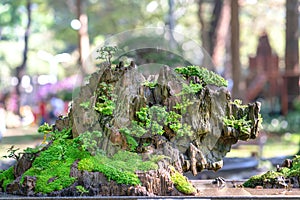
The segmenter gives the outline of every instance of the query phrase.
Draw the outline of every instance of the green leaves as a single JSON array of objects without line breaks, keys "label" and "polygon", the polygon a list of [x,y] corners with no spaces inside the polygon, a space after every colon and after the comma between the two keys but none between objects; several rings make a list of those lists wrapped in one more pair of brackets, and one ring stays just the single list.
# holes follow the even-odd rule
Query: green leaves
[{"label": "green leaves", "polygon": [[137,142],[131,134],[130,130],[127,128],[122,128],[118,131],[121,133],[124,135],[125,135],[127,144],[129,146],[129,150],[133,152],[135,151],[138,146],[138,143]]},{"label": "green leaves", "polygon": [[46,134],[52,131],[53,129],[53,127],[49,125],[49,124],[45,122],[45,123],[38,128],[38,132],[41,133]]},{"label": "green leaves", "polygon": [[147,133],[154,135],[162,135],[165,133],[164,126],[168,126],[176,135],[176,137],[181,137],[185,135],[191,135],[192,133],[191,127],[187,124],[182,124],[181,122],[182,116],[174,111],[167,112],[166,107],[158,106],[154,106],[150,107],[146,106],[137,111],[136,114],[138,121],[131,121],[131,128],[124,128],[120,129],[121,132],[128,135],[132,135],[136,137],[141,137]]},{"label": "green leaves", "polygon": [[104,83],[106,82],[101,82],[98,87],[96,91],[97,99],[97,101],[94,107],[95,110],[105,115],[109,116],[113,114],[113,110],[115,109],[115,102],[114,102],[116,98],[115,94],[113,94],[113,89],[114,89],[113,85],[109,84]]},{"label": "green leaves", "polygon": [[88,100],[87,102],[83,102],[78,105],[86,110],[89,108],[90,104],[90,103]]},{"label": "green leaves", "polygon": [[221,86],[227,87],[228,83],[227,82],[224,78],[213,72],[205,68],[197,66],[189,66],[185,67],[177,67],[175,70],[177,73],[182,75],[186,78],[193,76],[198,77],[201,85],[205,86],[210,84],[215,85],[219,87],[223,87]]},{"label": "green leaves", "polygon": [[147,80],[143,83],[142,84],[142,85],[148,87],[152,89],[154,89],[157,85],[158,84],[157,81],[151,82]]},{"label": "green leaves", "polygon": [[235,119],[235,117],[231,115],[230,118],[225,117],[223,120],[224,124],[228,127],[231,127],[239,131],[244,134],[248,134],[250,132],[251,126],[251,120],[246,120],[246,116],[243,116],[245,117],[239,119]]},{"label": "green leaves", "polygon": [[95,155],[100,152],[99,145],[100,140],[101,142],[102,132],[98,131],[91,131],[93,132],[86,131],[78,136],[77,139],[78,140],[82,143],[81,144],[82,149],[83,149],[90,152],[93,155]]},{"label": "green leaves", "polygon": [[110,67],[112,63],[111,64],[111,59],[113,55],[114,54],[118,51],[118,47],[114,46],[105,46],[103,47],[102,47],[95,52],[99,53],[99,56],[95,59],[101,59],[106,60],[106,63],[107,61]]},{"label": "green leaves", "polygon": [[12,158],[16,160],[17,162],[20,158],[20,153],[18,153],[16,152],[20,150],[19,148],[15,148],[13,144],[7,151],[8,155],[2,157],[7,158]]}]

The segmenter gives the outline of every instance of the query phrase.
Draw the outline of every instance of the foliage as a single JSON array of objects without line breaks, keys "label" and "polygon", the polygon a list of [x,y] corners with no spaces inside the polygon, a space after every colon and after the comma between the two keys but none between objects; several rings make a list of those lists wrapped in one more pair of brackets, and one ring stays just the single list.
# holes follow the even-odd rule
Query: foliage
[{"label": "foliage", "polygon": [[176,171],[174,167],[169,167],[171,171],[171,179],[175,186],[177,190],[183,193],[188,195],[195,194],[197,191],[195,187],[188,181],[188,179],[177,171]]},{"label": "foliage", "polygon": [[4,171],[0,171],[0,183],[1,187],[5,190],[3,191],[6,191],[6,188],[8,184],[9,184],[15,179],[14,174],[14,166],[11,166],[11,167]]},{"label": "foliage", "polygon": [[70,128],[66,129],[68,128],[64,128],[64,129],[60,131],[56,130],[52,132],[50,132],[50,139],[52,140],[56,140],[65,141],[63,140],[68,139],[72,138],[72,129]]},{"label": "foliage", "polygon": [[181,137],[185,135],[191,135],[192,133],[191,128],[189,125],[185,124],[182,125],[181,121],[182,117],[181,115],[173,111],[168,111],[167,112],[166,107],[158,106],[148,106],[141,108],[139,112],[138,110],[136,113],[138,120],[139,121],[132,121],[131,127],[130,131],[129,129],[130,134],[140,137],[146,133],[149,132],[149,133],[154,135],[158,134],[159,135],[163,135],[165,131],[164,130],[164,126],[167,126],[176,133],[176,137]]},{"label": "foliage", "polygon": [[75,141],[79,141],[81,144],[82,149],[83,149],[90,152],[93,156],[94,155],[102,150],[99,149],[99,142],[101,141],[102,133],[103,132],[97,131],[91,131],[93,132],[86,131],[78,136],[75,140]]},{"label": "foliage", "polygon": [[135,151],[138,146],[138,143],[130,133],[130,130],[127,128],[122,128],[118,131],[124,135],[125,135],[127,144],[129,146],[129,150],[133,152]]},{"label": "foliage", "polygon": [[187,94],[196,94],[201,91],[203,87],[202,84],[197,83],[193,83],[191,80],[188,86],[186,83],[183,83],[182,87],[183,85],[182,91],[178,94],[177,95],[177,96],[181,96]]},{"label": "foliage", "polygon": [[112,63],[111,64],[111,59],[114,53],[116,53],[118,51],[118,47],[114,46],[105,46],[103,47],[102,47],[95,52],[98,52],[100,55],[95,59],[102,59],[106,61],[109,65],[110,67]]},{"label": "foliage", "polygon": [[115,105],[114,100],[115,102],[116,97],[113,93],[113,89],[114,89],[113,85],[105,83],[106,82],[101,82],[97,88],[96,92],[97,96],[97,101],[95,106],[94,107],[95,110],[105,115],[111,116],[113,113],[114,108],[115,110]]},{"label": "foliage", "polygon": [[180,103],[176,103],[176,104],[173,108],[180,111],[180,113],[185,114],[187,111],[188,106],[193,105],[193,102],[189,100],[189,99],[184,96],[182,96],[182,102]]},{"label": "foliage", "polygon": [[53,127],[49,125],[49,124],[45,122],[45,123],[38,128],[38,132],[41,133],[47,134],[53,130]]},{"label": "foliage", "polygon": [[96,171],[100,171],[106,176],[108,180],[113,180],[120,184],[125,184],[136,185],[140,184],[140,181],[135,173],[135,171],[139,170],[146,171],[153,169],[157,169],[158,168],[157,164],[150,160],[148,161],[143,161],[140,155],[127,151],[118,151],[111,159],[103,155],[98,154],[97,156],[92,157],[92,156],[82,159],[78,164],[78,170]]},{"label": "foliage", "polygon": [[219,87],[223,87],[221,86],[227,87],[228,83],[227,82],[224,78],[213,72],[205,68],[197,66],[188,66],[186,67],[179,67],[175,68],[175,71],[179,74],[183,75],[186,78],[193,76],[199,77],[201,86],[205,86],[211,84],[215,85]]},{"label": "foliage", "polygon": [[234,119],[236,118],[232,115],[231,114],[230,118],[225,117],[223,120],[223,121],[225,125],[225,126],[234,128],[235,129],[241,132],[242,133],[246,134],[250,133],[251,125],[251,120],[246,120],[246,116],[243,116],[245,117],[238,119]]},{"label": "foliage", "polygon": [[150,88],[153,89],[157,86],[158,83],[156,81],[152,82],[151,82],[147,80],[143,83],[142,84],[142,85]]},{"label": "foliage", "polygon": [[15,153],[20,150],[19,148],[15,148],[13,144],[7,151],[8,155],[2,157],[7,158],[12,158],[18,161],[20,158],[20,151],[19,153]]},{"label": "foliage", "polygon": [[242,102],[243,101],[239,99],[235,99],[235,100],[230,102],[230,104],[236,105],[238,108],[247,108],[248,106],[247,105],[243,105]]},{"label": "foliage", "polygon": [[85,193],[86,193],[90,192],[82,186],[81,185],[77,185],[76,187],[75,185],[76,190],[82,195]]},{"label": "foliage", "polygon": [[86,110],[89,108],[90,104],[90,102],[88,101],[84,102],[83,102],[78,105]]},{"label": "foliage", "polygon": [[49,125],[49,124],[45,122],[45,123],[38,128],[38,132],[41,133],[45,134],[44,135],[44,138],[42,142],[42,144],[46,143],[47,138],[47,134],[53,131],[53,127]]}]

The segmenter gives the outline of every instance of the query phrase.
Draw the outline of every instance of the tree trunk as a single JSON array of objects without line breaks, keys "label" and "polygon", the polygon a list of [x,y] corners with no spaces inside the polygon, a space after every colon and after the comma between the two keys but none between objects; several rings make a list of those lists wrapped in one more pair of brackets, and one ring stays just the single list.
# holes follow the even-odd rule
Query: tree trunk
[{"label": "tree trunk", "polygon": [[232,71],[233,85],[232,94],[234,98],[241,98],[240,93],[240,88],[239,90],[241,72],[240,69],[240,62],[239,43],[239,8],[238,1],[235,0],[231,0],[231,55]]},{"label": "tree trunk", "polygon": [[21,92],[21,80],[24,74],[25,74],[27,61],[28,57],[28,43],[30,34],[31,18],[31,0],[27,0],[26,4],[27,16],[27,23],[24,35],[24,46],[22,62],[16,69],[15,73],[18,80],[18,84],[17,84],[15,89],[17,96],[17,105],[16,114],[19,114],[19,110],[21,102],[20,100]]},{"label": "tree trunk", "polygon": [[203,11],[202,7],[204,2],[201,0],[199,0],[198,3],[198,16],[201,27],[201,31],[200,32],[201,36],[202,46],[208,53],[211,51],[209,41],[210,41],[209,36],[209,24],[204,20]]},{"label": "tree trunk", "polygon": [[77,0],[76,5],[77,3],[77,15],[79,22],[80,20],[81,25],[80,29],[78,31],[78,38],[79,42],[78,43],[79,53],[80,71],[81,71],[83,75],[89,72],[90,71],[88,68],[89,66],[88,59],[90,51],[89,43],[88,26],[88,18],[87,14],[83,12],[83,7],[82,2],[81,0]]},{"label": "tree trunk", "polygon": [[[212,58],[213,62],[216,66],[216,68],[221,67],[219,66],[224,66],[224,58],[226,57],[225,52],[226,54],[226,42],[228,39],[228,35],[230,24],[230,0],[224,0],[222,8],[220,15],[218,24],[215,31],[215,35],[214,46],[212,54]],[[218,68],[217,71],[219,71]]]},{"label": "tree trunk", "polygon": [[168,1],[169,7],[168,18],[168,22],[170,34],[170,42],[169,42],[171,49],[174,49],[176,44],[176,41],[175,41],[173,32],[175,27],[174,9],[175,5],[174,0],[170,0]]},{"label": "tree trunk", "polygon": [[209,52],[212,57],[214,49],[215,48],[216,38],[217,35],[216,34],[218,27],[219,22],[220,20],[221,12],[223,4],[223,1],[221,0],[214,0],[214,7],[210,22],[209,38],[210,40],[210,52]]},{"label": "tree trunk", "polygon": [[298,41],[299,37],[298,26],[298,0],[286,0],[286,38],[285,61],[285,67],[286,65],[285,75],[286,91],[288,108],[290,111],[293,107],[293,101],[299,94],[299,50]]}]

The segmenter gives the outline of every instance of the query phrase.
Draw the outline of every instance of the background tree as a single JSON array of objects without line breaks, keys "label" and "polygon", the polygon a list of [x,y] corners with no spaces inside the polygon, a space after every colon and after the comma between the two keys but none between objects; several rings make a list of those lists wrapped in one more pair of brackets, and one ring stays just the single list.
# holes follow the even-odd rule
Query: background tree
[{"label": "background tree", "polygon": [[32,5],[31,0],[26,0],[26,6],[27,18],[27,22],[24,33],[24,46],[23,53],[22,62],[16,69],[16,76],[18,81],[16,85],[17,110],[16,110],[18,115],[19,114],[19,110],[21,102],[20,103],[21,87],[21,80],[24,74],[25,74],[28,57],[29,40],[31,23],[31,7]]},{"label": "background tree", "polygon": [[240,93],[240,86],[239,88],[240,83],[241,73],[240,54],[239,50],[240,46],[239,39],[240,41],[239,20],[239,6],[238,1],[234,0],[231,0],[231,23],[230,21],[231,29],[231,55],[232,73],[233,85],[232,94],[234,98],[241,98]]},{"label": "background tree", "polygon": [[299,66],[299,31],[298,27],[299,21],[299,10],[298,12],[299,4],[299,0],[286,0],[286,37],[285,60],[285,77],[286,89],[288,105],[288,109],[293,109],[293,102],[298,95],[299,97],[299,77],[300,73]]}]

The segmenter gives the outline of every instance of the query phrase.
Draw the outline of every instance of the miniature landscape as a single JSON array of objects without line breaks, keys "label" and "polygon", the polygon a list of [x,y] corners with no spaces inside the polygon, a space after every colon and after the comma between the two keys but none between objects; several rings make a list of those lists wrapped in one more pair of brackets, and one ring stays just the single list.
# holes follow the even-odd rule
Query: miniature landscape
[{"label": "miniature landscape", "polygon": [[[9,194],[31,196],[79,196],[84,195],[91,196],[95,195],[108,196],[169,196],[196,195],[200,192],[182,173],[191,171],[194,176],[203,170],[217,170],[222,168],[224,156],[238,140],[249,140],[257,137],[262,119],[260,115],[260,102],[252,103],[244,106],[240,100],[233,100],[226,87],[228,82],[217,74],[202,67],[194,66],[171,67],[162,65],[158,74],[146,77],[138,71],[134,61],[127,63],[119,61],[115,65],[110,61],[112,49],[105,49],[108,62],[96,72],[90,75],[87,83],[80,88],[80,92],[74,100],[67,116],[61,116],[54,125],[45,124],[39,127],[39,132],[44,135],[44,142],[35,148],[28,148],[20,154],[12,147],[9,151],[8,157],[16,159],[18,163],[4,171],[0,172],[0,191]],[[291,165],[279,169],[274,179],[278,179],[277,175],[290,177],[297,175],[295,168],[298,162],[296,158]],[[244,183],[245,187],[255,187],[264,183],[264,177],[255,177]]]}]

